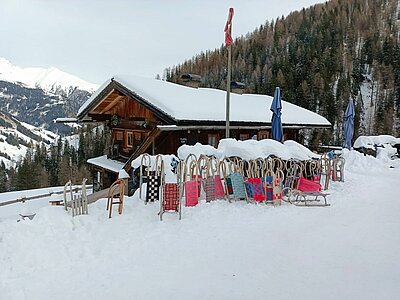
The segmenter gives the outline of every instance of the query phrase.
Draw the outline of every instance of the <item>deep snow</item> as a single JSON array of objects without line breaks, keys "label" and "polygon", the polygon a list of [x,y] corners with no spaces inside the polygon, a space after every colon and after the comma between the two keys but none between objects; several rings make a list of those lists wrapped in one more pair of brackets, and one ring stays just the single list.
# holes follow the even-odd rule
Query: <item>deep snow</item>
[{"label": "deep snow", "polygon": [[398,255],[400,248],[400,209],[399,196],[400,168],[388,168],[387,163],[352,152],[344,152],[346,160],[345,183],[336,182],[331,185],[329,200],[332,206],[323,208],[300,208],[286,204],[279,207],[249,204],[242,202],[229,203],[223,200],[184,209],[181,222],[174,214],[164,215],[164,221],[160,222],[157,215],[158,203],[145,205],[134,196],[125,200],[125,207],[122,215],[115,214],[108,220],[103,199],[89,206],[89,215],[73,218],[60,207],[47,206],[37,210],[37,216],[31,221],[16,222],[13,218],[0,221],[0,299],[397,299],[400,292],[400,262]]}]

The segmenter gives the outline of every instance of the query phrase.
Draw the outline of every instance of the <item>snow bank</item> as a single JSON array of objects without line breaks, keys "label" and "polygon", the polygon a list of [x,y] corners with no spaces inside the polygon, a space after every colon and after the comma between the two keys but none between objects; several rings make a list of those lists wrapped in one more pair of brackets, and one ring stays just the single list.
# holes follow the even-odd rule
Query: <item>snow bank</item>
[{"label": "snow bank", "polygon": [[358,173],[363,173],[380,172],[387,169],[391,168],[395,168],[396,173],[400,167],[400,159],[393,160],[389,159],[387,155],[391,152],[384,147],[381,153],[377,158],[372,156],[363,154],[355,150],[342,149],[342,156],[345,160],[345,168],[350,171]]},{"label": "snow bank", "polygon": [[385,144],[381,146],[383,147],[378,147],[377,149],[377,153],[376,158],[382,161],[388,162],[392,160],[392,156],[393,158],[397,153],[397,149],[388,144]]},{"label": "snow bank", "polygon": [[388,135],[380,135],[378,136],[359,136],[354,143],[354,148],[359,148],[363,147],[368,148],[374,148],[375,146],[379,146],[387,144],[391,145],[400,144],[400,138],[396,138],[392,136]]},{"label": "snow bank", "polygon": [[313,152],[303,145],[296,142],[292,140],[288,140],[284,142],[284,144],[289,150],[295,160],[298,155],[297,159],[302,160],[308,160],[313,158],[317,159],[321,156]]},{"label": "snow bank", "polygon": [[[176,182],[176,175],[173,171],[173,166],[172,164],[173,160],[178,160],[178,158],[174,155],[160,155],[161,158],[164,163],[164,167],[165,177],[166,182]],[[145,159],[143,164],[150,165],[150,169],[148,170],[154,171],[156,166],[156,156],[145,155],[150,158],[150,164],[148,159],[146,157]],[[143,154],[134,159],[131,163],[132,168],[135,169],[139,168],[141,164],[142,159],[144,155]]]},{"label": "snow bank", "polygon": [[202,145],[201,143],[197,143],[193,146],[189,145],[182,145],[182,146],[178,148],[177,154],[179,158],[180,159],[185,160],[190,154],[194,154],[197,158],[201,155],[220,157],[224,156],[221,152],[221,151],[210,145]]},{"label": "snow bank", "polygon": [[284,145],[274,140],[267,139],[258,141],[256,140],[252,140],[238,141],[234,139],[224,139],[219,142],[218,149],[222,151],[224,157],[236,156],[246,160],[261,158],[267,157],[271,155],[275,155],[280,157],[284,159],[290,159],[290,154],[287,150]]},{"label": "snow bank", "polygon": [[312,152],[304,146],[292,140],[286,141],[283,144],[271,139],[264,139],[259,141],[255,140],[251,140],[239,141],[235,139],[221,139],[217,149],[211,146],[198,143],[193,146],[183,145],[178,150],[178,156],[180,159],[184,159],[190,154],[195,154],[197,157],[201,155],[213,155],[220,159],[227,157],[237,156],[245,160],[250,160],[260,158],[265,158],[272,155],[285,159],[289,159],[308,160],[314,158],[319,158],[320,156]]}]

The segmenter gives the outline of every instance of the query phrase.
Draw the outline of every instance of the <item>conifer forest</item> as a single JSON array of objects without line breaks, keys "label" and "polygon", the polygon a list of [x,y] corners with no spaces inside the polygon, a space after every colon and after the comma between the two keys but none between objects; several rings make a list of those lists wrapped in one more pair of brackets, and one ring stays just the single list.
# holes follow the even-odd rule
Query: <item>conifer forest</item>
[{"label": "conifer forest", "polygon": [[[325,116],[333,125],[333,130],[315,138],[325,142],[341,144],[343,117],[349,98],[355,99],[356,107],[355,135],[368,135],[389,134],[397,136],[400,134],[400,52],[399,37],[400,19],[399,4],[397,0],[332,0],[291,14],[266,23],[247,35],[236,38],[232,47],[232,80],[246,83],[246,92],[273,95],[276,86],[280,86],[283,99]],[[227,50],[223,45],[217,49],[203,52],[176,66],[164,70],[163,78],[177,83],[181,74],[190,73],[201,75],[203,79],[203,87],[226,89]]]}]

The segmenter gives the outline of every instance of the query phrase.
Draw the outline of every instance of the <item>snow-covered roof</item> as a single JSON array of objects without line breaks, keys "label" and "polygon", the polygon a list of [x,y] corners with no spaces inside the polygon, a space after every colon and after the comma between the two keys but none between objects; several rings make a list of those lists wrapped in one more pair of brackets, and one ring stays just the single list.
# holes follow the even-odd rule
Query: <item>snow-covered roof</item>
[{"label": "snow-covered roof", "polygon": [[[96,103],[100,94],[108,85],[114,81],[120,84],[137,96],[146,101],[160,111],[178,121],[196,120],[197,121],[225,121],[225,110],[226,92],[222,90],[207,88],[192,88],[160,80],[130,76],[126,76],[118,75],[107,81],[82,105],[78,112],[78,119],[83,118],[90,108],[90,106]],[[231,93],[230,100],[230,120],[240,122],[270,123],[272,115],[270,108],[273,98],[272,96],[253,94],[240,94]],[[284,125],[294,125],[331,126],[331,123],[325,118],[315,113],[303,108],[282,100],[282,121]]]},{"label": "snow-covered roof", "polygon": [[73,118],[61,117],[60,118],[56,118],[55,121],[57,123],[74,123],[78,122],[77,118]]},{"label": "snow-covered roof", "polygon": [[111,171],[115,173],[118,173],[123,169],[124,163],[114,160],[107,158],[107,155],[102,155],[104,156],[101,156],[93,158],[87,160],[87,163],[97,166],[98,166]]}]

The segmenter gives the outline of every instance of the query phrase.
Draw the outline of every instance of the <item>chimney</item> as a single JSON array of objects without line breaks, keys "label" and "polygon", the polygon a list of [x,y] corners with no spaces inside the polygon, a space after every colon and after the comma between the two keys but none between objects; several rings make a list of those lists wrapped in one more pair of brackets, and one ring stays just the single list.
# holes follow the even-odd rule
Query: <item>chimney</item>
[{"label": "chimney", "polygon": [[231,84],[231,91],[234,93],[239,94],[243,94],[243,93],[245,89],[245,84],[240,82],[234,81],[232,81]]},{"label": "chimney", "polygon": [[200,75],[192,74],[182,74],[180,78],[180,83],[183,85],[194,88],[198,88],[200,85],[201,81],[201,77]]}]

